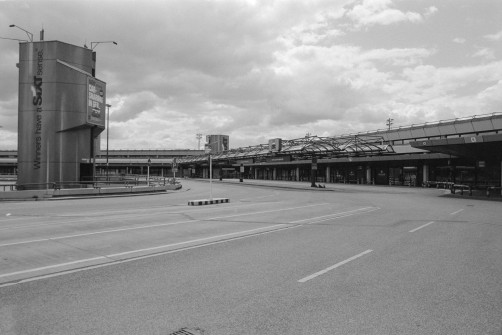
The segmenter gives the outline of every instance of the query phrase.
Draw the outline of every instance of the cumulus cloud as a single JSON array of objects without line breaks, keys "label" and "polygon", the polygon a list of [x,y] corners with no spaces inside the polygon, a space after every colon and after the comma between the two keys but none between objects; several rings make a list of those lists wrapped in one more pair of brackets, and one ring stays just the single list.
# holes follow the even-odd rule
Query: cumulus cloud
[{"label": "cumulus cloud", "polygon": [[483,108],[484,111],[489,112],[500,112],[502,109],[502,80],[500,80],[493,85],[488,87],[476,95],[476,99]]},{"label": "cumulus cloud", "polygon": [[491,41],[501,41],[502,39],[502,30],[498,32],[497,33],[485,35],[484,38]]},{"label": "cumulus cloud", "polygon": [[346,15],[355,22],[356,26],[387,25],[405,21],[414,23],[423,21],[422,15],[418,13],[410,11],[402,11],[392,7],[392,0],[363,0],[361,4],[356,5],[352,9],[348,11]]},{"label": "cumulus cloud", "polygon": [[482,48],[473,54],[473,57],[479,57],[488,60],[492,60],[496,59],[494,50],[490,48]]},{"label": "cumulus cloud", "polygon": [[438,13],[438,8],[434,6],[431,6],[427,8],[425,12],[425,16],[430,16],[436,13],[437,11]]},{"label": "cumulus cloud", "polygon": [[[58,6],[48,6],[46,1],[30,2],[28,7],[16,2],[0,2],[0,20],[12,22],[34,32],[44,25],[46,40],[58,40],[77,45],[102,40],[116,40],[118,45],[100,43],[97,47],[97,77],[107,82],[107,102],[112,105],[110,116],[110,145],[111,149],[196,148],[195,133],[231,135],[230,147],[256,145],[274,137],[299,138],[307,132],[323,136],[383,128],[389,115],[395,119],[395,124],[408,124],[493,111],[497,107],[502,65],[494,57],[500,50],[496,43],[501,33],[485,34],[493,27],[483,26],[487,18],[477,19],[479,26],[466,26],[464,19],[483,4],[451,8],[454,4],[441,5],[441,12],[435,7],[403,1],[382,0],[240,1],[226,0],[216,1],[174,0],[147,3],[104,1],[58,2]],[[1,54],[0,109],[0,136],[4,145],[16,137],[18,43],[0,39]],[[485,36],[472,45],[473,36]]]}]

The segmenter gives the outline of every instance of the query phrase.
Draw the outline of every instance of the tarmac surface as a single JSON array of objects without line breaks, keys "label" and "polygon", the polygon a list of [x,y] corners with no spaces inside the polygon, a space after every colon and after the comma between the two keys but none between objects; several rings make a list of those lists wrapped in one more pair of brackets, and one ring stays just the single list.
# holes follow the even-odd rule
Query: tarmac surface
[{"label": "tarmac surface", "polygon": [[311,188],[309,183],[225,180],[213,181],[211,193],[216,197],[230,199],[229,203],[188,207],[188,200],[206,198],[210,193],[208,182],[182,179],[183,188],[175,192],[139,196],[0,203],[0,334],[173,334],[182,329],[191,329],[193,334],[470,334],[502,334],[502,284],[502,230],[500,202],[448,196],[448,190],[401,187],[330,184],[323,188]]}]

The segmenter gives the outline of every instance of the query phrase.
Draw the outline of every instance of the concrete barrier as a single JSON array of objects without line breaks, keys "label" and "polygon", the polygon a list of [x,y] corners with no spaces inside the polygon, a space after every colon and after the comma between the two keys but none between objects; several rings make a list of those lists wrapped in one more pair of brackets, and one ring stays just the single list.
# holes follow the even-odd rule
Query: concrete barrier
[{"label": "concrete barrier", "polygon": [[208,205],[213,204],[228,203],[230,199],[226,198],[214,198],[212,199],[206,199],[194,200],[190,200],[188,203],[189,206],[193,206]]},{"label": "concrete barrier", "polygon": [[182,184],[171,184],[167,185],[136,186],[114,187],[106,187],[84,188],[60,189],[34,190],[13,191],[5,192],[0,192],[0,200],[39,200],[58,197],[75,197],[80,196],[84,197],[88,196],[111,195],[121,195],[141,193],[150,193],[165,192],[168,190],[178,190],[182,188]]},{"label": "concrete barrier", "polygon": [[52,188],[47,190],[28,190],[18,191],[0,192],[0,200],[16,200],[20,199],[31,200],[50,198],[53,196],[54,191]]}]

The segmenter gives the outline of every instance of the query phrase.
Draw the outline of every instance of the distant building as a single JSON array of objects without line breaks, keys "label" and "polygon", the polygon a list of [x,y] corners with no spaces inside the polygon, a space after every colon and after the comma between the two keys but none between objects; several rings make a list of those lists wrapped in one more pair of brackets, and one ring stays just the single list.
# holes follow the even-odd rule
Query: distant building
[{"label": "distant building", "polygon": [[[96,166],[97,176],[105,176],[108,170],[109,175],[144,175],[147,173],[148,161],[150,159],[150,174],[153,176],[162,176],[169,177],[173,176],[173,163],[182,157],[197,156],[203,154],[204,150],[109,150],[108,160],[107,159],[106,153],[102,152],[96,156]],[[0,175],[7,176],[15,176],[17,173],[17,151],[13,150],[0,150]]]},{"label": "distant building", "polygon": [[220,153],[229,150],[229,136],[227,135],[207,135],[206,138],[205,150],[214,154]]},{"label": "distant building", "polygon": [[[284,139],[273,139],[268,143],[233,149],[212,155],[213,165],[213,177],[235,178],[239,176],[242,164],[244,168],[243,178],[278,180],[307,181],[311,179],[313,166],[316,170],[315,180],[321,183],[349,183],[414,186],[458,183],[477,187],[494,186],[500,187],[502,176],[502,112],[450,120],[437,121],[376,131],[322,138],[314,136],[290,140]],[[209,174],[208,158],[206,154],[184,158],[179,161],[184,176],[208,178]]]}]

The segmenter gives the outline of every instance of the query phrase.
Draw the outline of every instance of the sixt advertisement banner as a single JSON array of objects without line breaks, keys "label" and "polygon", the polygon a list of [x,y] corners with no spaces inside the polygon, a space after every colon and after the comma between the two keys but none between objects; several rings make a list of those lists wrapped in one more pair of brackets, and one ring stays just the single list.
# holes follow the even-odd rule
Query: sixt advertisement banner
[{"label": "sixt advertisement banner", "polygon": [[87,124],[97,125],[103,127],[105,126],[106,88],[106,84],[98,79],[91,77],[87,77],[87,96],[88,100],[87,109]]}]

